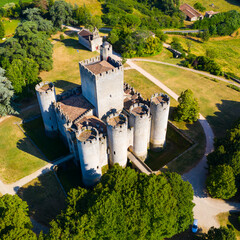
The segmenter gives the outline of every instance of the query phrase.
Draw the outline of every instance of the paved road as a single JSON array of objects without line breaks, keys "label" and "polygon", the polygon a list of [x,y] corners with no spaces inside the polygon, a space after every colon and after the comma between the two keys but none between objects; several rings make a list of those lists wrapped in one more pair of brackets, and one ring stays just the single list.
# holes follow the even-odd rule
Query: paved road
[{"label": "paved road", "polygon": [[226,80],[225,78],[213,75],[209,73],[193,69],[177,65],[165,62],[153,60],[143,59],[134,58],[130,60],[133,61],[138,61],[149,62],[156,63],[160,64],[174,67],[188,71],[190,71],[207,77],[216,79],[217,80],[234,85],[238,87],[240,87],[240,84],[237,83],[230,80]]},{"label": "paved road", "polygon": [[204,32],[204,30],[165,30],[167,31],[163,31],[163,33],[170,33],[175,32],[178,33],[176,32],[183,33],[195,33]]},{"label": "paved road", "polygon": [[[213,142],[214,138],[214,134],[210,126],[205,118],[200,114],[199,120],[198,120],[203,128],[206,138],[206,146],[205,153],[198,165],[187,173],[182,176],[183,179],[189,181],[193,187],[194,193],[194,198],[193,202],[196,204],[193,210],[194,212],[194,217],[199,220],[199,226],[206,230],[212,226],[219,227],[219,224],[216,219],[216,215],[222,212],[226,212],[232,210],[240,210],[240,203],[232,203],[221,200],[212,199],[207,195],[205,183],[207,171],[206,168],[207,165],[206,158],[207,155],[214,150]],[[170,95],[170,96],[176,100],[178,99],[178,95],[150,74],[134,63],[132,59],[128,59],[127,62],[128,65],[139,72]]]}]

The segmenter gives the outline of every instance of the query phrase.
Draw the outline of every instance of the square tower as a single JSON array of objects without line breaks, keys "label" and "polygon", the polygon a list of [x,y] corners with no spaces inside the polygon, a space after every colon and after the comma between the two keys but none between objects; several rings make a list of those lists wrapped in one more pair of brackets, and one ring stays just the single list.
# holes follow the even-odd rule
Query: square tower
[{"label": "square tower", "polygon": [[[110,55],[106,60],[101,57],[92,58],[88,60],[83,61],[79,63],[81,79],[82,91],[83,96],[95,107],[95,115],[101,119],[109,110],[114,109],[118,111],[122,110],[123,106],[123,89],[124,79],[123,67],[121,62],[114,60]],[[110,46],[106,45],[107,49]]]}]

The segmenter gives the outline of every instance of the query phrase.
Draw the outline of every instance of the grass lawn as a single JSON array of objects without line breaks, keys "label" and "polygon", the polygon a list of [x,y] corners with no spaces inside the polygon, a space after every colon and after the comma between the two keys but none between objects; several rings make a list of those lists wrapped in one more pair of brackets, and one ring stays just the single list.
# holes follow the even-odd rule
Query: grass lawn
[{"label": "grass lawn", "polygon": [[176,132],[172,126],[168,125],[166,141],[166,147],[163,151],[159,152],[155,152],[150,150],[148,152],[148,157],[145,162],[152,170],[157,171],[176,157],[182,153],[192,145],[185,139],[177,132]]},{"label": "grass lawn", "polygon": [[[1,0],[0,3],[0,7],[3,7],[5,4],[10,3],[15,3],[15,4],[19,2],[19,0]],[[32,0],[22,0],[22,2],[32,2]]]},{"label": "grass lawn", "polygon": [[3,21],[3,23],[5,31],[5,37],[12,37],[15,32],[15,31],[17,27],[20,22],[20,20],[10,19],[4,18]]},{"label": "grass lawn", "polygon": [[[202,43],[199,39],[187,36],[181,36],[169,35],[168,43],[171,43],[173,37],[177,37],[185,50],[188,50],[187,43],[188,42],[192,43],[191,49],[191,53],[197,55],[206,55],[206,49],[210,49],[214,51],[215,57],[215,61],[221,66],[224,71],[229,72],[235,73],[236,75],[240,75],[240,62],[235,60],[240,59],[240,37],[229,37],[231,36],[211,38],[209,41]],[[168,51],[168,55],[164,53],[148,58],[151,59],[173,63],[175,60],[177,64],[182,60],[171,58],[172,54],[167,50],[164,51]],[[169,58],[170,55],[170,60]]]},{"label": "grass lawn", "polygon": [[[170,119],[173,123],[176,126],[186,135],[192,139],[193,141],[199,144],[194,148],[170,164],[168,164],[168,168],[173,171],[175,171],[181,174],[185,172],[195,166],[203,156],[205,149],[205,136],[201,126],[199,122],[195,122],[194,124],[180,123],[172,121],[171,114],[173,108],[177,106],[177,101],[171,98],[171,102]],[[144,98],[150,98],[153,93],[163,92],[161,89],[135,70],[127,70],[123,73],[125,73],[125,81],[132,86],[136,90],[141,93]]]},{"label": "grass lawn", "polygon": [[11,183],[16,181],[32,173],[38,169],[46,165],[46,161],[44,159],[42,155],[33,145],[16,124],[13,123],[18,122],[22,119],[15,117],[11,117],[6,119],[0,123],[0,177],[3,182],[7,183]]},{"label": "grass lawn", "polygon": [[225,212],[221,213],[217,215],[217,219],[221,226],[233,225],[231,226],[233,226],[236,233],[237,237],[238,240],[240,239],[240,227],[238,217],[240,216],[240,212]]},{"label": "grass lawn", "polygon": [[[206,9],[206,11],[210,11],[211,10],[221,12],[232,10],[234,9],[240,11],[240,4],[238,0],[220,0],[214,1],[202,0],[194,1],[196,0],[180,0],[180,4],[187,3],[192,6],[197,2],[201,3]],[[211,6],[211,4],[214,4],[214,7]]]},{"label": "grass lawn", "polygon": [[19,189],[18,194],[22,199],[28,203],[30,214],[35,220],[47,226],[48,226],[49,222],[55,218],[65,207],[65,196],[56,179],[53,173],[49,172],[33,180]]},{"label": "grass lawn", "polygon": [[93,57],[100,55],[98,52],[92,52],[88,50],[78,43],[77,37],[68,37],[65,35],[66,39],[60,43],[59,38],[59,34],[52,37],[52,42],[54,45],[53,60],[54,62],[52,71],[46,72],[41,72],[40,76],[43,81],[47,81],[54,82],[56,89],[57,94],[75,87],[81,83],[78,62]]},{"label": "grass lawn", "polygon": [[67,161],[67,162],[58,166],[57,171],[57,175],[63,186],[67,194],[72,188],[77,188],[78,186],[83,187],[84,187],[81,177],[81,169],[77,167],[76,166],[73,162],[74,161]]},{"label": "grass lawn", "polygon": [[227,87],[226,84],[220,81],[219,82],[215,82],[206,77],[184,70],[179,69],[169,66],[165,66],[157,63],[137,62],[138,65],[150,73],[165,84],[171,89],[178,94],[187,89],[191,89],[194,93],[195,97],[199,100],[200,112],[206,117],[214,131],[215,135],[219,137],[223,136],[226,130],[231,127],[234,122],[240,117],[240,96],[239,92]]},{"label": "grass lawn", "polygon": [[25,130],[27,134],[41,150],[48,160],[52,161],[60,157],[68,154],[69,152],[67,148],[63,142],[59,137],[52,139],[47,137],[44,133],[44,127],[43,122],[41,117],[38,118],[32,121],[22,124],[23,129]]},{"label": "grass lawn", "polygon": [[86,6],[90,11],[93,15],[100,15],[104,14],[102,12],[101,2],[97,0],[65,0],[65,1],[70,3],[74,6],[76,3],[79,6],[83,6],[85,4]]}]

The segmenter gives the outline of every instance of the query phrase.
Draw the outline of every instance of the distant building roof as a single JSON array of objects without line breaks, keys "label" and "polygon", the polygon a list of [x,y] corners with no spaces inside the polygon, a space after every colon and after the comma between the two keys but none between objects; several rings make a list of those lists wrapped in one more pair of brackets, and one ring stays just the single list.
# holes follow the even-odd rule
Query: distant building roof
[{"label": "distant building roof", "polygon": [[189,5],[185,3],[186,4],[181,5],[179,9],[186,15],[191,19],[191,18],[196,17],[198,18],[202,16],[202,14],[200,13],[192,7]]},{"label": "distant building roof", "polygon": [[80,36],[86,39],[87,40],[89,40],[89,37],[91,41],[93,37],[92,31],[91,33],[88,29],[83,29],[79,31],[78,34]]},{"label": "distant building roof", "polygon": [[212,11],[206,11],[205,16],[211,16],[219,13],[220,12],[215,12],[211,10]]},{"label": "distant building roof", "polygon": [[97,75],[98,74],[108,71],[112,69],[115,69],[113,68],[115,67],[106,61],[105,60],[91,64],[87,65],[84,66],[87,68],[93,73]]},{"label": "distant building roof", "polygon": [[63,113],[68,117],[70,121],[74,121],[80,116],[90,109],[93,109],[93,106],[81,95],[73,95],[71,96],[61,100],[58,102],[57,103],[60,107]]}]

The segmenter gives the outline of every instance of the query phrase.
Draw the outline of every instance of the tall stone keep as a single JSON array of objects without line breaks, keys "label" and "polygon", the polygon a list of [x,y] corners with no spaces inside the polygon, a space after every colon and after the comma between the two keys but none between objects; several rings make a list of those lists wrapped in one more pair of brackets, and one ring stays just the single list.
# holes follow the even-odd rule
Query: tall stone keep
[{"label": "tall stone keep", "polygon": [[79,155],[82,174],[83,183],[87,186],[91,186],[98,182],[100,180],[102,173],[101,169],[100,160],[99,138],[97,129],[93,127],[89,126],[86,126],[81,128],[82,129],[78,131],[77,136],[77,144]]},{"label": "tall stone keep", "polygon": [[56,117],[53,104],[56,100],[56,97],[55,88],[53,84],[54,83],[42,82],[35,86],[35,88],[39,105],[45,129],[46,135],[49,137],[54,137],[56,136],[58,132],[58,128],[56,120]]},{"label": "tall stone keep", "polygon": [[145,160],[147,156],[147,152],[149,143],[149,137],[151,120],[149,107],[145,104],[141,103],[134,103],[130,108],[130,116],[129,120],[130,122],[130,126],[134,128],[133,137],[133,151],[141,160]]},{"label": "tall stone keep", "polygon": [[122,114],[114,113],[110,115],[109,115],[106,120],[107,124],[107,128],[108,140],[110,151],[110,162],[112,166],[116,163],[123,167],[126,167],[127,163],[127,151],[128,145],[127,138],[128,140],[128,135],[127,128],[128,130],[127,120],[126,116]]},{"label": "tall stone keep", "polygon": [[[121,62],[115,60],[109,56],[106,60],[100,60],[104,58],[104,52],[100,57],[93,58],[79,63],[81,79],[82,91],[83,96],[95,107],[95,114],[100,120],[104,116],[106,117],[108,112],[113,109],[117,112],[123,110],[123,100],[124,96],[123,92],[124,76],[123,67]],[[105,49],[106,45],[100,46]]]},{"label": "tall stone keep", "polygon": [[163,148],[165,146],[166,142],[166,136],[168,120],[170,105],[170,98],[165,94],[159,93],[161,94],[155,94],[151,97],[151,101],[150,106],[152,116],[151,127],[150,144],[152,149],[155,150],[159,150]]}]

